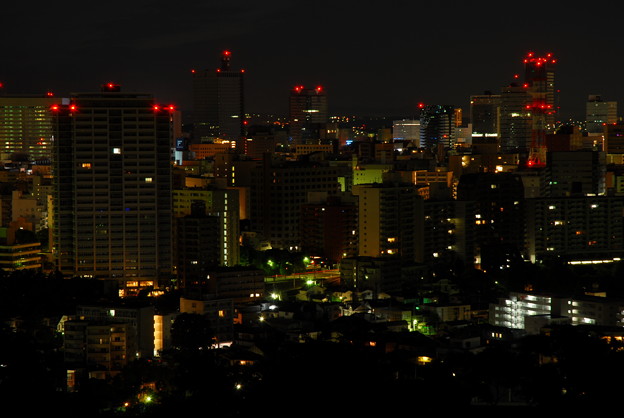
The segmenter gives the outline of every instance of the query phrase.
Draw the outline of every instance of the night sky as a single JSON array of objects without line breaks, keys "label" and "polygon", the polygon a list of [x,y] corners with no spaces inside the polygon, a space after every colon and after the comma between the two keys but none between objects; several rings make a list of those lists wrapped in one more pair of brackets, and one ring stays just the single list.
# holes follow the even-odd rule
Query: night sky
[{"label": "night sky", "polygon": [[217,68],[221,50],[232,50],[232,68],[246,70],[246,110],[252,112],[286,114],[289,90],[296,84],[323,85],[327,89],[331,114],[413,116],[418,102],[456,105],[468,111],[469,96],[489,91],[496,93],[522,71],[522,59],[527,52],[553,53],[558,62],[556,85],[560,90],[561,119],[583,116],[588,94],[601,94],[605,100],[619,101],[624,107],[624,88],[622,84],[621,10],[602,8],[574,10],[570,2],[517,3],[515,11],[505,2],[382,1],[372,7],[361,1],[270,0],[266,1],[112,0],[100,3],[70,0],[62,2],[11,2],[2,5],[0,79],[7,93],[43,93],[49,90],[60,96],[75,92],[98,90],[100,84],[111,81],[121,84],[124,91],[153,93],[159,101],[176,103],[182,110],[191,110],[191,69]]}]

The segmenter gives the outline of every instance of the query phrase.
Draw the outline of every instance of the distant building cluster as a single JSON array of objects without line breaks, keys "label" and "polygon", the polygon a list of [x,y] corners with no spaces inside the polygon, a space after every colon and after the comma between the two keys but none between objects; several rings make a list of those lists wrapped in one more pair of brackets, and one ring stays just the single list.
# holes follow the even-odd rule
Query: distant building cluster
[{"label": "distant building cluster", "polygon": [[[8,273],[26,269],[112,283],[118,296],[158,295],[172,289],[185,291],[178,312],[207,314],[221,343],[233,340],[233,324],[241,321],[240,305],[264,301],[280,277],[295,272],[295,262],[284,262],[279,273],[267,274],[273,260],[254,264],[253,258],[279,251],[307,259],[304,272],[331,270],[345,292],[411,296],[421,279],[433,280],[441,264],[449,268],[456,263],[485,272],[510,270],[520,263],[539,263],[555,259],[569,265],[614,263],[624,257],[624,124],[618,117],[616,104],[594,94],[588,97],[586,119],[577,123],[559,121],[555,58],[526,55],[524,77],[517,76],[497,93],[472,95],[466,112],[450,104],[421,104],[412,114],[381,119],[331,115],[326,87],[298,85],[283,93],[290,112],[282,118],[249,114],[244,106],[245,71],[232,69],[230,51],[222,52],[220,67],[192,73],[194,101],[190,116],[168,103],[159,103],[150,93],[132,93],[112,82],[95,90],[59,97],[0,94],[0,141],[3,169],[0,173],[0,268]],[[176,315],[159,314],[151,308],[111,304],[104,307],[82,306],[64,321],[66,361],[78,368],[97,364],[101,374],[122,368],[132,358],[152,356],[170,343],[169,332]],[[566,317],[573,324],[621,325],[624,306],[607,300],[542,296],[528,293],[511,294],[491,306],[490,318],[493,325],[524,330],[537,319]],[[445,320],[463,320],[471,315],[468,304],[431,306],[426,308]],[[419,319],[412,314],[404,316],[414,330]],[[603,307],[603,316],[589,314],[597,306]]]}]

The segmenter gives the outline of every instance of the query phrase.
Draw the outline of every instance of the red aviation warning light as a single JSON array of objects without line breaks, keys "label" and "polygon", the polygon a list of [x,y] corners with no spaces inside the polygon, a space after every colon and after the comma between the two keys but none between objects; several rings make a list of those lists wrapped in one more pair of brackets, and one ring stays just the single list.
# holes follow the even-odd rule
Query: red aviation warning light
[{"label": "red aviation warning light", "polygon": [[176,109],[175,105],[171,104],[167,105],[154,104],[152,107],[153,111],[155,112],[166,111],[170,112],[174,112]]},{"label": "red aviation warning light", "polygon": [[60,106],[58,104],[54,104],[50,106],[50,110],[56,112],[60,110]]},{"label": "red aviation warning light", "polygon": [[109,83],[106,83],[101,86],[101,90],[104,92],[119,92],[120,90],[120,85],[112,82],[107,82]]},{"label": "red aviation warning light", "polygon": [[53,97],[55,95],[51,92],[49,91],[45,94],[49,97]]}]

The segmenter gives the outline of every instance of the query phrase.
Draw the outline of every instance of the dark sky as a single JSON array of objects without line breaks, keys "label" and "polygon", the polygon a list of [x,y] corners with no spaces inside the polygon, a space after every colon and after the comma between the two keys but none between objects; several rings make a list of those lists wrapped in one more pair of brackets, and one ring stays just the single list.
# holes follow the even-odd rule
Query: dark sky
[{"label": "dark sky", "polygon": [[624,104],[624,88],[620,83],[622,60],[620,10],[574,8],[570,2],[521,3],[512,11],[508,2],[394,1],[369,2],[349,1],[269,0],[265,1],[135,0],[96,2],[70,0],[61,2],[11,2],[3,4],[0,22],[0,79],[8,93],[42,93],[50,89],[58,95],[97,90],[102,82],[115,81],[126,91],[152,92],[159,101],[176,103],[182,110],[191,109],[191,68],[217,68],[221,50],[232,50],[232,67],[246,70],[246,109],[255,112],[286,114],[289,90],[296,84],[326,86],[331,113],[341,114],[411,116],[418,102],[456,105],[468,110],[469,96],[488,90],[496,93],[522,70],[522,59],[529,50],[539,54],[552,52],[558,61],[557,86],[561,91],[561,118],[582,117],[587,96],[593,93]]}]

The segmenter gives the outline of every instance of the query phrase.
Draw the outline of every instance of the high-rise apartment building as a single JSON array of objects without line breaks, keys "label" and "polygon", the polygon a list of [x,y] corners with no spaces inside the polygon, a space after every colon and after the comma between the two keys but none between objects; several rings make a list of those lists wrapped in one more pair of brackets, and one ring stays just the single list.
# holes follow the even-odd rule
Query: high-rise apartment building
[{"label": "high-rise apartment building", "polygon": [[122,295],[131,294],[143,288],[157,288],[167,284],[172,274],[172,182],[170,155],[172,146],[171,129],[171,106],[158,106],[151,94],[123,93],[118,85],[107,84],[98,92],[73,94],[52,107],[55,139],[53,161],[54,192],[53,205],[53,247],[58,269],[66,275],[98,279],[117,279]]},{"label": "high-rise apartment building", "polygon": [[562,196],[556,197],[526,199],[526,238],[527,254],[532,262],[552,258],[570,262],[596,261],[607,262],[618,260],[624,255],[623,214],[624,205],[621,197],[611,196],[581,196],[571,197]]},{"label": "high-rise apartment building", "polygon": [[322,130],[328,122],[328,112],[327,95],[324,88],[321,85],[314,88],[308,88],[300,85],[295,87],[291,90],[289,104],[289,130],[293,143],[306,143],[312,141],[317,141],[321,138]]},{"label": "high-rise apartment building", "polygon": [[416,187],[408,184],[403,185],[387,184],[362,184],[353,186],[352,193],[358,197],[359,248],[358,255],[372,257],[398,257],[407,262],[422,262],[423,253],[422,225],[423,214],[423,202],[419,195]]},{"label": "high-rise apartment building", "polygon": [[301,226],[301,235],[302,249],[306,254],[320,256],[326,259],[332,264],[338,264],[343,257],[352,257],[357,255],[357,206],[352,199],[322,194],[318,199],[309,201],[302,205]]},{"label": "high-rise apartment building", "polygon": [[[485,268],[506,266],[519,256],[524,246],[524,209],[522,204],[524,196],[524,187],[521,176],[517,173],[507,172],[498,173],[490,172],[468,173],[461,176],[457,188],[457,201],[465,202],[466,208],[464,218],[466,222],[474,222],[474,253],[478,260],[478,264]],[[474,213],[469,212],[474,209]]]},{"label": "high-rise apartment building", "polygon": [[231,51],[223,51],[221,57],[221,66],[217,69],[206,69],[202,71],[193,71],[193,119],[194,123],[193,132],[193,142],[198,143],[218,138],[233,141],[237,141],[244,137],[245,133],[244,92],[244,70],[232,70],[230,65]]},{"label": "high-rise apartment building", "polygon": [[52,120],[49,110],[50,106],[58,101],[58,99],[47,95],[43,96],[0,96],[0,158],[7,160],[21,156],[27,157],[31,160],[49,160],[51,156],[52,136]]},{"label": "high-rise apartment building", "polygon": [[[180,260],[187,260],[191,268],[213,268],[217,266],[234,266],[239,264],[239,223],[240,219],[239,202],[239,191],[235,189],[207,188],[193,188],[177,189],[173,191],[173,210],[176,232],[184,235],[177,235],[174,247],[176,257]],[[190,255],[196,252],[200,255]],[[182,268],[178,262],[178,269]]]},{"label": "high-rise apartment building", "polygon": [[253,183],[251,187],[251,219],[252,229],[260,234],[264,239],[269,240],[273,248],[277,248],[297,251],[301,249],[301,231],[300,222],[302,211],[302,205],[308,201],[308,193],[315,192],[325,192],[329,195],[337,194],[340,189],[338,177],[341,170],[322,161],[316,162],[307,160],[303,157],[298,161],[273,160],[271,154],[265,154],[262,166],[253,169]]}]

